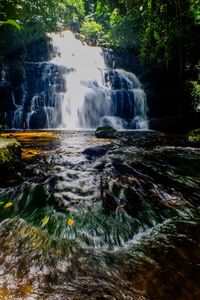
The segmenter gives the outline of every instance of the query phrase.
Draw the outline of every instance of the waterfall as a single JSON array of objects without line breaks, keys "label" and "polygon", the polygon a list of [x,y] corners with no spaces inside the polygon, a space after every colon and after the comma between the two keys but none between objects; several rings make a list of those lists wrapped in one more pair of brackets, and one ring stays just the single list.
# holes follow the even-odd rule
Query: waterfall
[{"label": "waterfall", "polygon": [[24,64],[23,71],[21,77],[20,88],[23,94],[18,102],[16,99],[18,97],[17,88],[12,91],[12,95],[14,110],[6,112],[6,122],[8,127],[13,128],[64,128],[68,129],[89,128],[95,128],[98,126],[110,125],[117,129],[129,128],[144,129],[148,129],[147,120],[147,111],[146,96],[141,84],[137,77],[133,74],[120,69],[111,69],[106,65],[102,48],[83,45],[81,41],[75,38],[72,32],[65,31],[61,34],[49,34],[51,41],[51,60],[43,62],[28,62]]}]

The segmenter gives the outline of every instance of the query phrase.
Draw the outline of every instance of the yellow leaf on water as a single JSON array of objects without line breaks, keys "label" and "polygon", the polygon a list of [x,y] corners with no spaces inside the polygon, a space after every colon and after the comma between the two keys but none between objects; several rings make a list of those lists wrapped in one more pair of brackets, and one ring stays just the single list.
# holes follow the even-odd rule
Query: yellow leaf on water
[{"label": "yellow leaf on water", "polygon": [[18,287],[20,292],[23,293],[28,294],[32,294],[33,293],[33,289],[32,286],[28,285],[19,285]]},{"label": "yellow leaf on water", "polygon": [[45,226],[49,220],[49,217],[45,217],[42,221],[42,225]]},{"label": "yellow leaf on water", "polygon": [[154,249],[158,248],[158,245],[157,244],[154,244],[150,247]]},{"label": "yellow leaf on water", "polygon": [[4,207],[5,208],[9,207],[13,205],[13,202],[9,202],[5,204]]},{"label": "yellow leaf on water", "polygon": [[72,219],[69,219],[67,222],[69,226],[72,226],[74,222]]}]

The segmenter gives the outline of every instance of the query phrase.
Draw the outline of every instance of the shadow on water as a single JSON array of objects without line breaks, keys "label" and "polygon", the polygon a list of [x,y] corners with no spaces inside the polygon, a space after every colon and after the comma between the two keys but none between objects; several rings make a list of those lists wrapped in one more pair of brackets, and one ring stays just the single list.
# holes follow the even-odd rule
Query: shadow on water
[{"label": "shadow on water", "polygon": [[[12,134],[23,144],[23,162],[18,174],[1,181],[0,196],[0,238],[1,242],[0,257],[0,298],[5,299],[198,299],[200,295],[199,281],[200,271],[200,221],[199,212],[200,149],[183,146],[183,141],[178,139],[174,140],[153,132],[122,132],[117,140],[95,139],[93,132],[77,132],[39,131],[37,132],[17,132]],[[82,154],[86,148],[94,149],[86,155]],[[103,151],[97,151],[100,147]]]}]

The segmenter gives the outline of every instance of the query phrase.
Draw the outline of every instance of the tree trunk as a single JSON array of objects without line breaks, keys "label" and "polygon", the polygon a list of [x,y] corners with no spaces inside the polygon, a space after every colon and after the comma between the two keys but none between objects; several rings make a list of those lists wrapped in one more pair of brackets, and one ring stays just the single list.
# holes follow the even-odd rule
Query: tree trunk
[{"label": "tree trunk", "polygon": [[175,2],[176,4],[176,8],[177,18],[178,28],[179,34],[177,42],[178,42],[178,46],[177,44],[178,50],[178,80],[180,84],[182,82],[183,74],[183,58],[182,41],[182,24],[181,11],[181,7],[180,0],[176,0]]}]

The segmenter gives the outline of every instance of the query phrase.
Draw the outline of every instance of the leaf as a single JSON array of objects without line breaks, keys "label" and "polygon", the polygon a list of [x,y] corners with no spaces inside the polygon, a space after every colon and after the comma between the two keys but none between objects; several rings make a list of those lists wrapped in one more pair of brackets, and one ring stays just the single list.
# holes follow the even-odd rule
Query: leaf
[{"label": "leaf", "polygon": [[9,202],[5,204],[4,208],[5,208],[9,207],[13,205],[13,202]]},{"label": "leaf", "polygon": [[49,217],[45,217],[42,221],[42,226],[45,226],[49,220]]},{"label": "leaf", "polygon": [[101,12],[101,2],[99,2],[101,1],[97,2],[96,11],[96,16],[98,17]]},{"label": "leaf", "polygon": [[4,202],[0,202],[0,205],[4,204]]},{"label": "leaf", "polygon": [[11,19],[10,19],[6,21],[0,21],[0,26],[4,24],[9,24],[15,26],[19,31],[21,29],[20,25],[15,21]]}]

